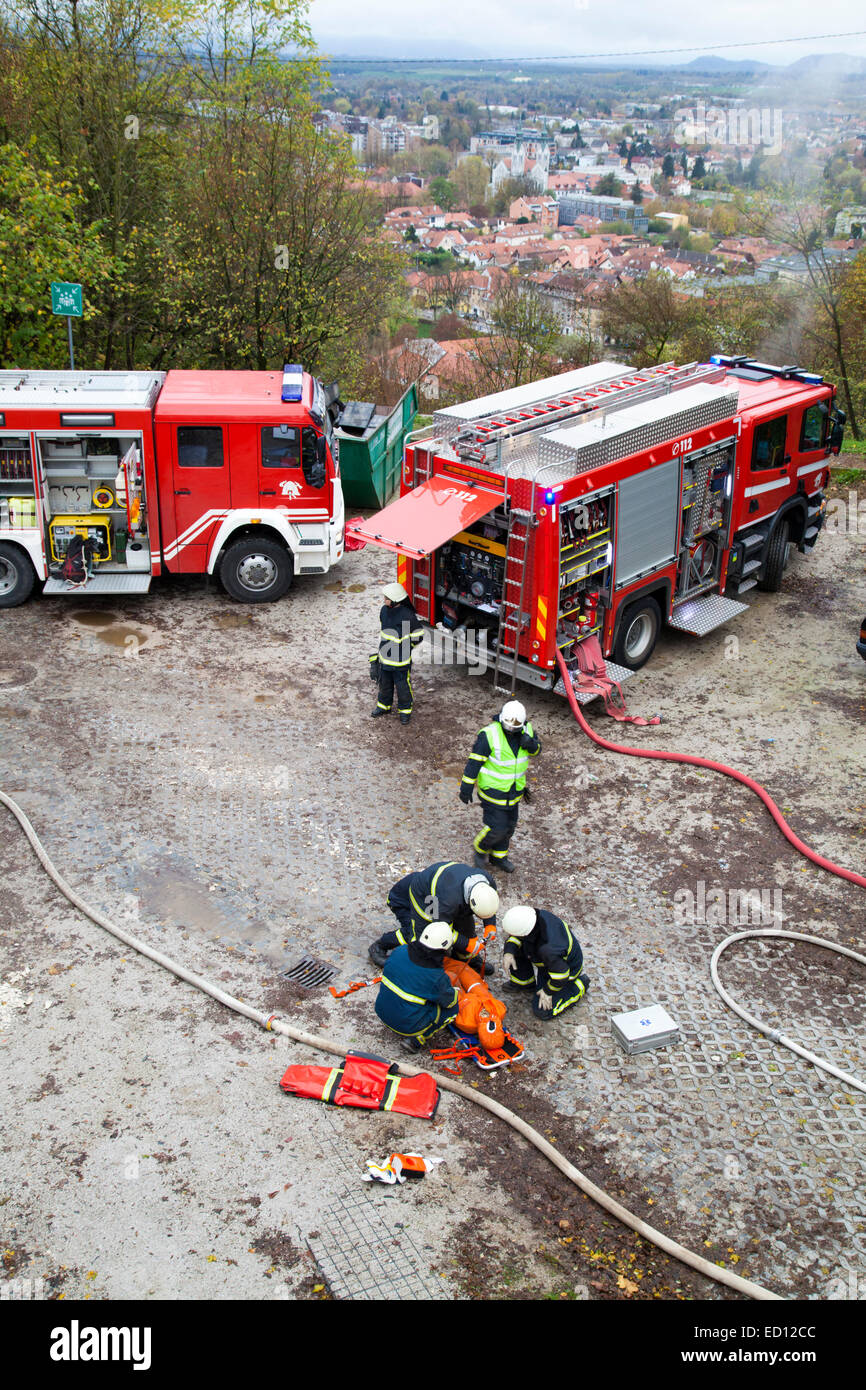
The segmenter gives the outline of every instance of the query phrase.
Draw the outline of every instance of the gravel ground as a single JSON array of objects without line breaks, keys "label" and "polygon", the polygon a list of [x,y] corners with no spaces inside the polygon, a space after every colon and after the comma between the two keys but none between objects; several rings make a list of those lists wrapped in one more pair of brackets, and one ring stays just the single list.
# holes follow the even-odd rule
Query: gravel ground
[{"label": "gravel ground", "polygon": [[[324,1107],[284,1096],[277,1084],[288,1061],[325,1064],[328,1058],[263,1032],[115,942],[59,896],[5,810],[0,848],[0,1035],[8,1108],[0,1142],[0,1247],[17,1296],[111,1299],[729,1299],[737,1296],[678,1265],[598,1211],[532,1149],[486,1113],[446,1094],[433,1122]],[[86,899],[158,947],[251,1003],[346,1045],[393,1055],[368,988],[341,1000],[288,982],[279,973],[308,957],[333,967],[336,986],[371,975],[365,949],[386,922],[385,892],[398,875],[442,858],[469,857],[480,813],[456,800],[462,765],[476,732],[499,707],[488,675],[417,663],[414,722],[372,721],[366,657],[374,642],[380,585],[393,577],[393,557],[367,549],[322,578],[305,578],[279,605],[243,609],[200,580],[156,582],[150,596],[110,605],[82,598],[39,600],[2,614],[0,787],[22,804],[59,869]],[[504,907],[527,900],[560,912],[579,932],[593,986],[585,1002],[550,1026],[509,998],[509,1025],[527,1052],[509,1072],[464,1071],[463,1079],[507,1103],[630,1208],[696,1251],[787,1296],[838,1300],[866,1296],[866,1232],[862,1207],[864,1098],[751,1030],[725,1008],[708,979],[711,949],[738,926],[738,894],[763,891],[767,921],[866,950],[862,891],[797,857],[747,790],[708,772],[610,755],[588,742],[558,696],[524,693],[544,745],[513,847],[519,871],[503,883]],[[863,725],[866,667],[853,650],[866,593],[863,522],[823,536],[811,558],[794,556],[781,595],[751,592],[749,612],[701,640],[667,631],[650,664],[625,687],[632,712],[663,715],[661,728],[625,729],[625,742],[714,756],[763,781],[804,841],[834,860],[864,871]],[[720,973],[739,1001],[844,1069],[865,1075],[861,969],[817,948],[749,941],[727,952]],[[611,1013],[660,1001],[681,1026],[679,1045],[627,1058],[609,1035]],[[423,1182],[394,1191],[361,1183],[364,1164],[398,1148],[443,1159]],[[618,732],[596,703],[589,722],[614,740]]]}]

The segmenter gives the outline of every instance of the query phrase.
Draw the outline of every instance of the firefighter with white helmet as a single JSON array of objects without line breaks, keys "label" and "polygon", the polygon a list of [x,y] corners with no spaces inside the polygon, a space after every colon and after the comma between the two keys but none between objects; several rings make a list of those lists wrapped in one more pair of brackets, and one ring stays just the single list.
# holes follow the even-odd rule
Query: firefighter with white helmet
[{"label": "firefighter with white helmet", "polygon": [[[387,902],[399,925],[397,929],[384,932],[369,948],[368,954],[375,965],[382,969],[393,949],[419,938],[431,922],[447,922],[452,934],[448,954],[458,958],[467,958],[478,953],[486,940],[495,934],[496,915],[499,909],[499,896],[491,873],[474,871],[468,864],[456,861],[440,861],[422,870],[405,875],[389,891]],[[475,919],[482,923],[482,935],[476,933]],[[486,974],[493,974],[493,966],[486,965]]]},{"label": "firefighter with white helmet", "polygon": [[375,1004],[376,1013],[389,1029],[398,1035],[405,1051],[418,1052],[433,1034],[437,1033],[456,1017],[458,1006],[457,991],[443,969],[443,961],[452,941],[453,933],[451,926],[445,922],[431,921],[426,924],[417,936],[396,948],[383,967],[382,979]]},{"label": "firefighter with white helmet", "polygon": [[583,971],[583,951],[575,935],[564,921],[551,912],[529,906],[516,906],[505,912],[502,922],[504,941],[503,965],[509,976],[507,988],[518,991],[534,992],[533,1012],[541,1021],[551,1021],[583,998],[590,984],[589,978]]},{"label": "firefighter with white helmet", "polygon": [[380,635],[378,652],[370,657],[370,678],[378,682],[378,700],[371,717],[380,717],[390,713],[396,689],[398,710],[401,724],[408,724],[413,710],[413,699],[411,683],[411,663],[413,650],[423,639],[424,631],[404,586],[396,582],[385,585],[382,591],[385,602],[380,611]]},{"label": "firefighter with white helmet", "polygon": [[503,707],[498,717],[479,732],[465,767],[459,794],[461,800],[468,805],[476,788],[481,802],[484,826],[474,841],[475,863],[479,868],[488,863],[510,874],[515,868],[508,856],[509,845],[518,822],[519,804],[526,795],[526,775],[529,759],[539,753],[541,746],[521,702],[510,699]]}]

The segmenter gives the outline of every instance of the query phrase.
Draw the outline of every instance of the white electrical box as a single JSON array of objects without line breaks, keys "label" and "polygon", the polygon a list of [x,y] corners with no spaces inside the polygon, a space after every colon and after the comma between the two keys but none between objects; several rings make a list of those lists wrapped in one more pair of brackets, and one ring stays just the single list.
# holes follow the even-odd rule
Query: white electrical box
[{"label": "white electrical box", "polygon": [[611,1016],[611,1033],[627,1054],[634,1054],[680,1042],[681,1036],[678,1025],[661,1005],[653,1004],[628,1012]]}]

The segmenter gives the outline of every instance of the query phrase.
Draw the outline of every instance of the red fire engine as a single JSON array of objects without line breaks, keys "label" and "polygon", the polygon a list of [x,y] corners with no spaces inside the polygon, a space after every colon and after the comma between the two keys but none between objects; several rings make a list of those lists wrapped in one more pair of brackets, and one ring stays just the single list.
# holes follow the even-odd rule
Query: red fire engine
[{"label": "red fire engine", "polygon": [[778,590],[792,545],[808,554],[823,523],[823,493],[829,474],[828,454],[839,451],[844,415],[834,407],[835,388],[815,374],[729,357],[714,357],[707,363],[679,367],[670,363],[637,372],[609,361],[436,412],[432,426],[407,444],[400,498],[369,520],[349,528],[350,534],[399,553],[398,572],[421,618],[475,660],[490,652],[497,686],[514,690],[517,678],[551,689],[557,684],[557,647],[568,664],[582,639],[597,633],[611,676],[621,681],[650,659],[662,623],[702,636],[746,608],[738,597],[753,587]]},{"label": "red fire engine", "polygon": [[[207,371],[132,372],[0,371],[0,606],[13,606],[27,599],[37,580],[47,580],[43,592],[142,593],[159,573],[216,574],[232,598],[250,603],[276,600],[287,591],[295,574],[325,573],[344,553],[344,511],[332,425],[336,397],[299,366],[287,366],[283,372]],[[75,589],[59,574],[74,536],[88,541],[89,578]]]}]

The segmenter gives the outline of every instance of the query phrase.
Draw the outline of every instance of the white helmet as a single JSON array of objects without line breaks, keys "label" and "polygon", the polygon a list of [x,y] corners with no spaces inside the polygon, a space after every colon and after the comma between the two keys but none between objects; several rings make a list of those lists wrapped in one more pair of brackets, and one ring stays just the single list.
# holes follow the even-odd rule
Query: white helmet
[{"label": "white helmet", "polygon": [[506,703],[503,707],[500,714],[500,722],[506,729],[514,731],[523,727],[526,722],[526,710],[522,703],[515,699]]},{"label": "white helmet", "polygon": [[402,584],[398,583],[392,583],[385,586],[382,591],[384,598],[394,603],[399,603],[408,598],[408,593]]},{"label": "white helmet", "polygon": [[497,891],[485,878],[479,876],[472,880],[467,880],[464,884],[464,890],[466,901],[474,914],[483,921],[494,918],[499,909],[499,895]]},{"label": "white helmet", "polygon": [[450,925],[444,922],[431,922],[423,929],[418,938],[419,942],[426,947],[434,951],[447,950],[453,943],[453,931]]},{"label": "white helmet", "polygon": [[502,920],[502,929],[505,936],[521,937],[528,936],[535,926],[537,918],[535,909],[527,906],[516,906],[509,909],[505,914]]}]

